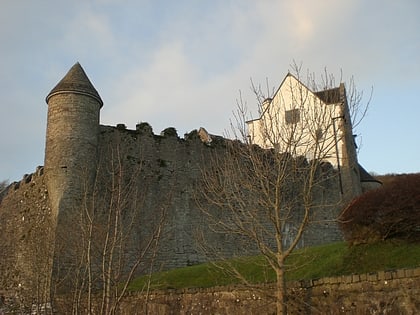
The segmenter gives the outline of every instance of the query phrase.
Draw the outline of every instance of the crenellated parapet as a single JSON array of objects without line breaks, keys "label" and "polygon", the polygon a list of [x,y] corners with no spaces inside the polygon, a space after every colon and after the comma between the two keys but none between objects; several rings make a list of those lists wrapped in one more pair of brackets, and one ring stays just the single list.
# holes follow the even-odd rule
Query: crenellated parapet
[{"label": "crenellated parapet", "polygon": [[[37,168],[34,173],[25,175],[19,182],[12,183],[0,197],[0,235],[9,235],[0,245],[0,286],[19,296],[26,306],[36,295],[39,303],[47,303],[51,288],[59,290],[60,285],[77,283],[80,266],[86,266],[87,248],[104,249],[108,229],[114,227],[110,221],[118,219],[118,233],[124,236],[124,242],[120,243],[118,248],[123,248],[120,259],[129,265],[135,263],[138,252],[142,250],[163,217],[164,222],[156,251],[144,256],[144,260],[153,265],[140,264],[137,273],[153,270],[163,270],[200,263],[210,259],[197,244],[198,233],[204,233],[207,240],[225,256],[240,254],[244,250],[231,236],[213,233],[209,228],[199,204],[202,200],[197,189],[203,177],[203,172],[215,156],[224,156],[230,144],[245,145],[238,142],[210,134],[203,127],[180,136],[174,127],[168,127],[157,135],[147,122],[139,122],[132,130],[122,123],[112,126],[99,125],[99,116],[103,101],[81,67],[77,62],[47,96],[48,110],[45,156],[45,166]],[[304,245],[320,244],[339,240],[341,235],[334,220],[340,210],[339,206],[322,209],[318,222],[324,223],[312,226],[304,236]],[[339,186],[335,178],[325,182],[317,198],[335,206],[340,195]],[[101,265],[92,253],[90,264]],[[272,155],[275,150],[258,148]],[[334,170],[330,164],[324,164],[327,171]]]}]

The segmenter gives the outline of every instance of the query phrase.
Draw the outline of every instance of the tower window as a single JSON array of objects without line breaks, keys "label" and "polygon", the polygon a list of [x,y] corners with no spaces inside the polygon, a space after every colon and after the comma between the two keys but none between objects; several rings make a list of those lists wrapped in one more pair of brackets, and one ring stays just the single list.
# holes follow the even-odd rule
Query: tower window
[{"label": "tower window", "polygon": [[295,124],[299,122],[300,120],[300,113],[299,109],[294,109],[290,110],[286,110],[285,113],[285,120],[286,124]]}]

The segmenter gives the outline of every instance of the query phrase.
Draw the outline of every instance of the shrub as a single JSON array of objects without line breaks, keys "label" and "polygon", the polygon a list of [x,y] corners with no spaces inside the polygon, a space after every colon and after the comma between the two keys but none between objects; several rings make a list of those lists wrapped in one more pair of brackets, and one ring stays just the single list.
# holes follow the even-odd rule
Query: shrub
[{"label": "shrub", "polygon": [[350,244],[369,243],[381,240],[390,239],[401,239],[420,242],[420,174],[410,174],[408,175],[398,175],[392,180],[387,181],[381,188],[370,191],[353,200],[349,206],[345,208],[340,217],[340,225],[345,238]]}]

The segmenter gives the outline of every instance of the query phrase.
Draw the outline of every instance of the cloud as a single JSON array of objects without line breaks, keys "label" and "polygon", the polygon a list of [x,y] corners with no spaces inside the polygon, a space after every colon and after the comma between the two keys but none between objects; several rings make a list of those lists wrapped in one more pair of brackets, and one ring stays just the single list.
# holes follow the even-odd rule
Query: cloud
[{"label": "cloud", "polygon": [[[394,137],[405,138],[414,132],[403,129],[415,125],[417,99],[414,91],[419,84],[420,60],[417,53],[420,49],[419,17],[420,5],[419,1],[311,1],[307,0],[287,1],[268,0],[262,1],[215,0],[208,2],[198,2],[189,0],[120,2],[115,0],[73,1],[63,8],[62,3],[54,1],[28,2],[5,0],[0,11],[0,73],[0,141],[7,146],[8,161],[0,160],[0,174],[22,174],[42,162],[47,108],[44,101],[45,96],[76,61],[80,61],[105,103],[102,112],[102,121],[107,124],[126,123],[131,129],[139,121],[149,121],[157,133],[169,126],[175,126],[181,133],[202,126],[215,133],[221,133],[227,127],[240,89],[252,111],[256,112],[255,100],[250,89],[250,78],[264,86],[267,78],[272,89],[278,86],[294,60],[319,75],[325,67],[339,78],[341,68],[346,79],[353,74],[359,88],[368,92],[373,84],[379,96],[374,95],[371,117],[395,117],[395,102],[402,108],[398,112],[411,114],[404,118],[407,122]],[[381,130],[380,123],[372,119],[366,128],[366,135],[373,129]],[[397,97],[388,98],[390,91],[395,95],[405,95],[404,101],[397,102]],[[22,156],[26,156],[26,163],[14,164]],[[374,131],[372,141],[381,142]],[[414,146],[407,145],[415,157]],[[365,135],[366,149],[371,148]],[[9,130],[14,130],[12,139]]]},{"label": "cloud", "polygon": [[163,44],[155,53],[150,63],[146,65],[140,63],[128,71],[121,74],[113,92],[112,99],[119,103],[105,110],[104,108],[103,120],[111,122],[117,117],[121,120],[133,125],[135,123],[151,116],[165,116],[165,113],[173,117],[174,109],[175,105],[182,107],[181,99],[188,103],[188,92],[195,76],[192,69],[182,50],[182,45],[177,42]]},{"label": "cloud", "polygon": [[[150,50],[146,61],[132,59],[130,67],[125,69],[116,80],[118,82],[109,96],[113,107],[104,109],[102,115],[104,122],[111,123],[117,116],[119,121],[125,121],[132,126],[138,121],[149,120],[161,129],[173,124],[187,128],[191,128],[191,122],[207,121],[208,126],[214,126],[219,132],[223,129],[218,123],[216,112],[228,116],[224,122],[226,126],[238,96],[238,89],[242,91],[255,113],[257,103],[249,89],[251,77],[257,83],[265,83],[267,77],[272,88],[276,88],[283,78],[291,62],[296,58],[308,65],[316,64],[316,71],[323,69],[326,64],[312,57],[312,52],[321,52],[333,49],[322,40],[316,40],[323,32],[330,38],[338,37],[339,29],[331,29],[330,23],[332,19],[338,24],[346,19],[337,17],[330,18],[329,14],[338,15],[342,11],[350,11],[350,5],[338,5],[333,1],[328,1],[321,5],[309,1],[291,2],[269,2],[250,2],[237,9],[231,6],[225,6],[223,12],[217,8],[200,18],[191,30],[190,17],[195,14],[195,10],[188,10],[186,14],[171,20],[171,32],[157,33],[159,40],[154,48]],[[333,56],[341,49],[336,49],[328,56]],[[206,118],[201,117],[206,108]],[[333,71],[340,70],[338,65]]]}]

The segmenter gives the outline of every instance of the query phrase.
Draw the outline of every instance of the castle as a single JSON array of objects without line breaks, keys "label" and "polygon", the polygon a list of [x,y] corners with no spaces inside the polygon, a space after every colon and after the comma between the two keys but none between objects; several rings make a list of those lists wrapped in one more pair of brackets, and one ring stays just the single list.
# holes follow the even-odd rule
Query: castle
[{"label": "castle", "polygon": [[[58,275],[77,286],[81,286],[74,270],[64,275],[75,264],[86,266],[86,252],[101,248],[108,258],[104,263],[112,264],[116,261],[127,262],[119,267],[121,274],[129,272],[134,264],[155,270],[175,268],[200,263],[209,258],[199,250],[196,237],[198,229],[226,255],[241,254],[241,247],[225,235],[213,234],[205,228],[207,224],[197,204],[196,188],[210,156],[224,153],[224,143],[229,140],[210,135],[203,129],[179,137],[174,128],[167,128],[159,135],[155,135],[147,123],[138,124],[133,131],[120,124],[115,127],[99,125],[99,117],[103,102],[79,63],[76,63],[47,96],[48,113],[44,167],[38,167],[34,174],[26,175],[21,182],[10,185],[7,192],[0,200],[0,233],[6,236],[0,246],[2,254],[0,265],[0,288],[19,293],[24,304],[30,304],[34,299],[48,301],[50,292],[61,289],[50,278]],[[339,171],[339,179],[329,183],[326,194],[332,204],[342,205],[342,200],[348,200],[377,183],[358,164],[347,106],[344,86],[318,93],[312,92],[291,75],[287,75],[275,96],[264,103],[265,109],[258,120],[248,122],[250,141],[264,148],[274,147],[278,144],[266,142],[264,127],[284,103],[289,104],[286,87],[294,85],[307,89],[312,103],[334,108],[323,133],[325,139],[335,139],[328,161]],[[311,228],[304,236],[304,245],[320,244],[342,239],[335,220],[340,210],[340,206],[325,209],[321,216],[328,220]],[[298,123],[299,108],[291,107],[282,112],[287,122]],[[153,264],[142,265],[145,258]],[[119,227],[125,227],[124,234],[120,233]],[[78,261],[68,262],[75,257]],[[91,235],[98,235],[94,241]]]}]

